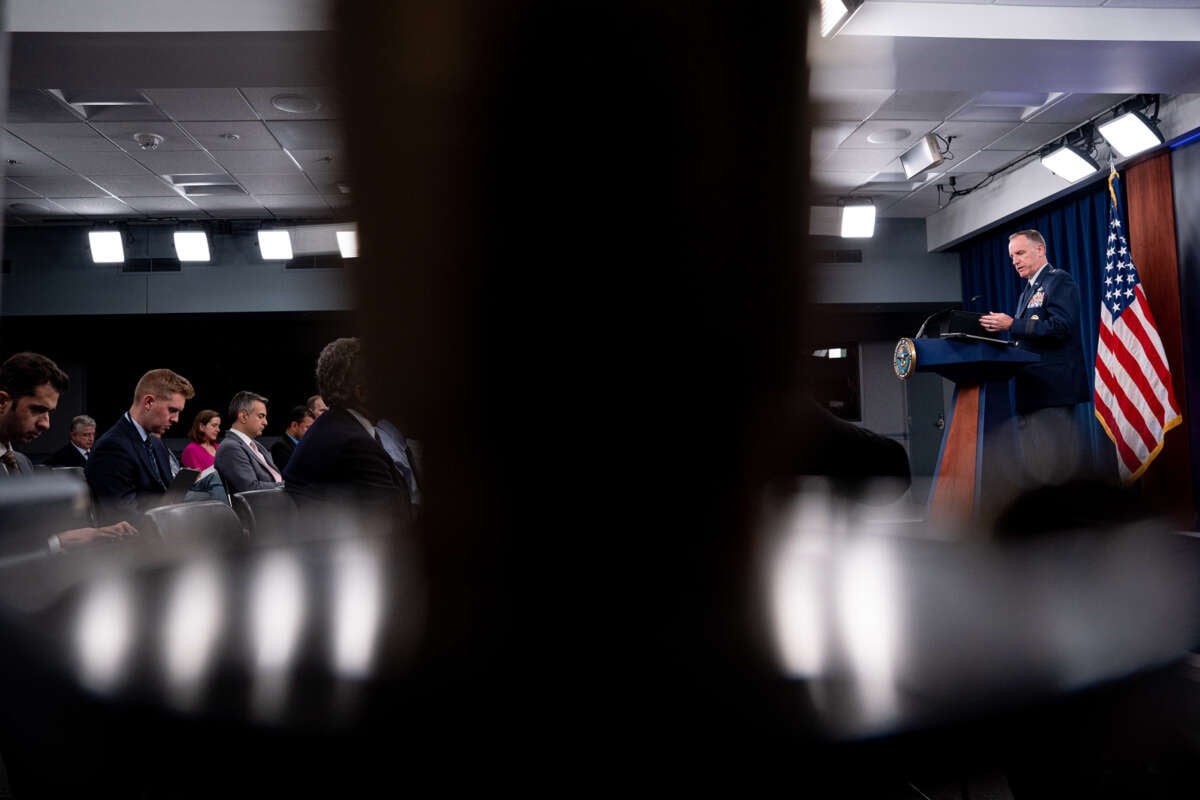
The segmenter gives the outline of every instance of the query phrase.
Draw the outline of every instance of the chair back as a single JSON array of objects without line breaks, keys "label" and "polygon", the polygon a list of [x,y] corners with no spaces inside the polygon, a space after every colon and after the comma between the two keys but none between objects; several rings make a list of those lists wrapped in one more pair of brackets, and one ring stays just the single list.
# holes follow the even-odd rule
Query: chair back
[{"label": "chair back", "polygon": [[214,501],[185,502],[161,506],[146,511],[145,515],[155,530],[142,534],[156,535],[165,543],[203,542],[213,544],[231,544],[244,543],[245,536],[239,519],[229,506],[222,502]]},{"label": "chair back", "polygon": [[244,528],[247,535],[258,538],[266,536],[286,538],[294,531],[299,520],[297,508],[294,501],[283,487],[246,491],[232,495],[232,505]]}]

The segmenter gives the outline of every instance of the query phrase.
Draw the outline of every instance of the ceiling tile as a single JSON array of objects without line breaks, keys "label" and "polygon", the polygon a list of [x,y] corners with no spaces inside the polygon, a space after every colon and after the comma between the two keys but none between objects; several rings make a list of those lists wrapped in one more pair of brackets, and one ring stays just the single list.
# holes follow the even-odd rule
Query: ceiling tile
[{"label": "ceiling tile", "polygon": [[964,159],[955,161],[945,170],[950,174],[955,174],[972,172],[977,173],[987,173],[1004,166],[1020,157],[1020,153],[1012,151],[996,151],[984,150]]},{"label": "ceiling tile", "polygon": [[844,89],[825,96],[813,97],[816,108],[816,117],[824,122],[832,122],[843,121],[860,122],[868,118],[879,109],[882,104],[892,96],[894,90],[866,90]]},{"label": "ceiling tile", "polygon": [[291,152],[305,172],[328,179],[344,179],[349,177],[349,160],[339,152],[331,150],[292,150]]},{"label": "ceiling tile", "polygon": [[29,151],[27,154],[8,159],[4,167],[5,172],[11,176],[70,176],[70,171],[52,159],[36,151]]},{"label": "ceiling tile", "polygon": [[350,185],[348,181],[331,181],[318,177],[314,177],[314,182],[316,183],[318,191],[323,195],[344,195],[348,196],[352,194]]},{"label": "ceiling tile", "polygon": [[201,151],[145,151],[133,155],[135,159],[157,174],[193,174],[222,172],[219,166],[215,164],[209,155]]},{"label": "ceiling tile", "polygon": [[889,206],[879,216],[886,218],[923,218],[939,210],[939,198],[936,186],[931,186],[912,194]]},{"label": "ceiling tile", "polygon": [[848,122],[846,123],[829,123],[819,125],[813,129],[812,134],[810,150],[812,161],[818,161],[838,147],[846,138],[852,134],[857,127],[857,123]]},{"label": "ceiling tile", "polygon": [[114,176],[97,178],[96,183],[109,192],[121,198],[132,197],[178,196],[177,192],[164,181],[149,174],[142,176]]},{"label": "ceiling tile", "polygon": [[969,155],[990,144],[1014,129],[1018,123],[964,121],[957,119],[943,123],[933,131],[945,139],[950,139],[950,151],[960,156]]},{"label": "ceiling tile", "polygon": [[935,119],[941,122],[972,99],[974,94],[967,92],[906,90],[898,90],[870,117],[879,120],[912,120]]},{"label": "ceiling tile", "polygon": [[36,199],[24,199],[6,203],[6,212],[37,216],[74,216],[73,212],[71,212],[52,201]]},{"label": "ceiling tile", "polygon": [[117,122],[95,123],[94,127],[112,140],[122,149],[131,154],[146,152],[133,137],[140,133],[161,135],[164,139],[157,147],[153,148],[153,152],[184,151],[200,149],[179,127],[170,121],[163,122]]},{"label": "ceiling tile", "polygon": [[1200,8],[1200,0],[1108,0],[1103,4],[1109,7],[1159,8]]},{"label": "ceiling tile", "polygon": [[20,182],[31,190],[49,198],[77,198],[108,197],[107,193],[103,190],[81,177],[70,175],[63,176],[31,176],[22,178]]},{"label": "ceiling tile", "polygon": [[334,120],[288,120],[286,121],[271,121],[266,124],[282,146],[290,150],[317,150],[322,149],[341,150],[342,137],[341,122]]},{"label": "ceiling tile", "polygon": [[[327,87],[271,88],[256,87],[240,89],[254,109],[266,120],[337,119],[340,115],[334,90]],[[316,110],[309,112],[293,113],[280,110],[273,105],[273,99],[289,95],[297,95],[315,101],[319,106]]]},{"label": "ceiling tile", "polygon": [[204,212],[186,199],[176,195],[172,197],[157,197],[129,198],[127,204],[140,213],[152,215],[160,215],[164,214],[177,215],[204,216]]},{"label": "ceiling tile", "polygon": [[63,164],[79,173],[89,177],[117,175],[147,175],[147,169],[121,151],[110,152],[75,152],[59,154],[58,158]]},{"label": "ceiling tile", "polygon": [[44,152],[51,153],[73,151],[111,151],[115,147],[83,121],[73,123],[17,123],[6,125],[10,131],[26,142]]},{"label": "ceiling tile", "polygon": [[37,149],[17,137],[8,131],[4,129],[2,138],[0,138],[0,154],[2,154],[5,160],[16,158],[31,154],[42,154]]},{"label": "ceiling tile", "polygon": [[878,171],[849,171],[845,172],[829,171],[813,171],[812,180],[815,185],[814,191],[823,191],[844,192],[854,188],[868,181]]},{"label": "ceiling tile", "polygon": [[1125,100],[1130,95],[1110,94],[1072,94],[1064,97],[1054,104],[1031,117],[1028,121],[1040,123],[1067,123],[1080,124]]},{"label": "ceiling tile", "polygon": [[306,176],[298,171],[293,170],[293,174],[287,175],[263,175],[247,174],[239,177],[239,182],[253,195],[317,195],[317,190]]},{"label": "ceiling tile", "polygon": [[123,202],[110,198],[65,198],[56,200],[58,204],[72,212],[83,215],[114,215],[126,216],[137,213]]},{"label": "ceiling tile", "polygon": [[1058,137],[1074,128],[1075,124],[1051,124],[1025,123],[990,145],[989,150],[1007,150],[1028,151],[1049,143]]},{"label": "ceiling tile", "polygon": [[36,197],[41,196],[18,183],[9,179],[5,179],[4,197],[7,199]]},{"label": "ceiling tile", "polygon": [[10,89],[8,95],[7,118],[8,123],[71,122],[78,122],[80,117],[55,98],[40,89]]},{"label": "ceiling tile", "polygon": [[251,197],[243,196],[197,196],[190,199],[198,206],[206,211],[240,211],[257,212],[266,217],[266,211],[257,200]]},{"label": "ceiling tile", "polygon": [[869,172],[873,174],[883,169],[896,160],[899,154],[904,152],[904,148],[878,149],[870,150],[841,148],[820,162],[814,169],[824,172]]},{"label": "ceiling tile", "polygon": [[239,91],[233,88],[169,88],[142,90],[163,110],[177,121],[210,120],[254,120],[258,117]]},{"label": "ceiling tile", "polygon": [[305,214],[311,212],[328,212],[328,205],[317,195],[283,195],[277,196],[261,195],[256,198],[268,209],[277,216],[289,214]]},{"label": "ceiling tile", "polygon": [[891,151],[896,156],[905,151],[937,126],[940,121],[903,121],[871,120],[861,124],[855,131],[842,142],[839,149],[875,149]]},{"label": "ceiling tile", "polygon": [[[183,128],[200,142],[202,146],[211,151],[240,150],[262,150],[279,149],[279,144],[263,123],[256,121],[194,121],[182,124]],[[236,135],[236,140],[232,139],[229,135]]]},{"label": "ceiling tile", "polygon": [[230,172],[236,174],[298,174],[297,165],[281,150],[222,151],[212,155]]}]

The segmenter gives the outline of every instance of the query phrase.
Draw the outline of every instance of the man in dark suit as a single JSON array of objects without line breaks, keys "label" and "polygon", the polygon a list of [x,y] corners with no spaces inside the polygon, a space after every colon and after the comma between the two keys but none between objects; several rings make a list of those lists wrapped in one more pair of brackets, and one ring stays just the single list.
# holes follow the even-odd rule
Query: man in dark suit
[{"label": "man in dark suit", "polygon": [[327,345],[319,356],[316,375],[321,395],[329,404],[328,411],[318,416],[297,446],[284,471],[285,486],[300,507],[317,503],[339,502],[349,507],[364,504],[370,505],[396,503],[409,510],[407,487],[390,457],[378,440],[371,419],[359,339],[342,337]]},{"label": "man in dark suit", "polygon": [[88,415],[79,415],[72,419],[70,434],[70,441],[59,450],[50,456],[44,463],[49,466],[70,467],[85,467],[89,453],[94,444],[96,428],[96,421]]},{"label": "man in dark suit", "polygon": [[1013,265],[1025,283],[1014,316],[996,312],[984,315],[979,322],[987,331],[999,332],[1008,331],[1019,347],[1041,355],[1041,360],[1024,368],[1015,377],[1015,408],[1025,464],[1036,482],[1068,479],[1078,468],[1080,444],[1073,414],[1074,405],[1090,400],[1082,348],[1078,289],[1070,274],[1047,264],[1045,239],[1037,230],[1024,230],[1010,236],[1009,251]]},{"label": "man in dark suit", "polygon": [[276,465],[280,471],[285,469],[296,446],[316,417],[306,406],[296,406],[290,412],[288,424],[283,436],[271,446],[270,451]]},{"label": "man in dark suit", "polygon": [[[13,355],[0,366],[0,478],[33,476],[33,466],[25,455],[14,450],[14,444],[32,442],[50,427],[50,414],[56,409],[59,396],[69,388],[69,378],[54,362],[39,354],[26,352]],[[34,540],[28,542],[22,531],[5,531],[0,551],[7,554],[22,551],[42,550],[47,547],[53,552],[107,540],[115,540],[135,535],[138,531],[128,523],[121,521],[103,528],[83,527],[59,532],[45,539],[41,533],[33,532]]]},{"label": "man in dark suit", "polygon": [[86,476],[97,502],[97,512],[102,520],[124,518],[140,522],[143,511],[161,503],[172,478],[170,455],[160,437],[177,421],[187,399],[194,397],[194,389],[187,379],[167,369],[156,369],[146,373],[138,382],[130,409],[96,442],[86,467]]},{"label": "man in dark suit", "polygon": [[275,488],[282,486],[280,473],[271,456],[263,446],[256,441],[267,426],[267,398],[252,392],[240,391],[231,400],[229,410],[231,425],[228,435],[217,450],[214,465],[229,494],[259,489]]}]

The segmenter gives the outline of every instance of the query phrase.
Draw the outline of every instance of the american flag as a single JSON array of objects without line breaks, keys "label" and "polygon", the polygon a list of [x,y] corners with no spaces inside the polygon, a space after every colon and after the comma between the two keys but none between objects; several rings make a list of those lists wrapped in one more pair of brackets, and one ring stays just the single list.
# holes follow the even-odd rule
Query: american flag
[{"label": "american flag", "polygon": [[1110,202],[1099,338],[1095,365],[1094,398],[1096,416],[1116,447],[1119,470],[1123,482],[1133,482],[1139,478],[1162,449],[1166,432],[1182,422],[1173,394],[1169,365],[1144,291],[1132,260],[1122,223],[1117,172],[1112,169],[1108,181]]}]

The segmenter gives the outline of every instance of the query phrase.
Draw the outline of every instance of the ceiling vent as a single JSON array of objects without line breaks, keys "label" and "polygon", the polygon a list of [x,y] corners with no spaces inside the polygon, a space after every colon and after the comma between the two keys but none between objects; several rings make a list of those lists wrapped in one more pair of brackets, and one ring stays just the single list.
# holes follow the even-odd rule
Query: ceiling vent
[{"label": "ceiling vent", "polygon": [[182,195],[187,197],[198,196],[225,195],[246,195],[247,193],[230,175],[223,173],[210,173],[206,174],[168,174],[160,176],[167,181]]},{"label": "ceiling vent", "polygon": [[108,109],[119,107],[151,106],[149,99],[139,92],[131,89],[88,89],[78,90],[48,89],[50,94],[69,106],[86,119],[91,119]]}]

